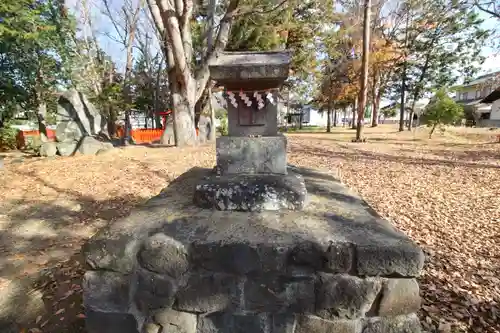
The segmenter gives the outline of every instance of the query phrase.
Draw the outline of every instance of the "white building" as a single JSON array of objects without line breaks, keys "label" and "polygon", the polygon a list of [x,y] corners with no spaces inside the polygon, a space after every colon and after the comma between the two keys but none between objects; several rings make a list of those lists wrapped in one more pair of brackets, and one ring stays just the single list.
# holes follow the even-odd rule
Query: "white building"
[{"label": "white building", "polygon": [[480,119],[477,124],[482,127],[500,127],[500,88],[498,88],[492,92],[482,100],[479,103],[489,105],[490,107],[489,119]]}]

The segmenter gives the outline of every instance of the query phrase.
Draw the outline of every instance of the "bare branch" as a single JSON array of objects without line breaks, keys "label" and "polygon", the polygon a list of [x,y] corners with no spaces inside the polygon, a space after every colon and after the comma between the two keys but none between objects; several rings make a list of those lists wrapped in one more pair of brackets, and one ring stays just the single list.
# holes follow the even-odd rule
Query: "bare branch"
[{"label": "bare branch", "polygon": [[118,34],[123,43],[124,40],[125,42],[125,36],[122,35],[120,30],[121,30],[118,26],[118,25],[115,19],[115,15],[113,15],[110,9],[109,3],[108,0],[103,0],[103,2],[105,6],[106,12],[109,19],[113,25],[117,34]]},{"label": "bare branch", "polygon": [[217,57],[220,52],[224,50],[228,42],[232,23],[237,12],[238,7],[240,0],[231,0],[226,10],[225,16],[221,19],[220,26],[216,40],[214,42],[214,46],[212,50],[208,50],[205,58],[197,72],[195,76],[197,85],[196,90],[196,101],[200,98],[210,77],[208,66],[208,64],[213,58]]},{"label": "bare branch", "polygon": [[257,10],[254,8],[245,12],[241,12],[234,17],[238,16],[238,17],[242,16],[260,14],[267,14],[275,11],[282,7],[288,0],[284,0],[279,3],[279,4],[268,10]]},{"label": "bare branch", "polygon": [[[181,31],[185,55],[187,63],[190,64],[192,59],[193,50],[192,45],[192,37],[191,33],[190,20],[192,16],[193,10],[194,5],[192,0],[185,0],[185,4],[183,8],[182,14],[180,17],[180,23],[179,21]],[[176,3],[180,1],[181,0],[177,0]]]},{"label": "bare branch", "polygon": [[[495,3],[493,1],[487,4],[482,4],[477,0],[475,0],[474,5],[480,10],[492,16],[500,19],[500,12],[496,7]],[[491,11],[489,8],[492,4],[493,8]],[[486,5],[487,7],[484,6]]]}]

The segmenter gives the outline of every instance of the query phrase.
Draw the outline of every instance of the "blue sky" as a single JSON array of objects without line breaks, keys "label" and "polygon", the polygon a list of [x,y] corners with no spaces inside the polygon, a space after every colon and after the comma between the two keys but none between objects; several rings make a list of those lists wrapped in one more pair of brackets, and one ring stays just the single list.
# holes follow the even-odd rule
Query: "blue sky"
[{"label": "blue sky", "polygon": [[[481,72],[484,73],[500,70],[500,50],[496,50],[490,45],[483,47],[483,56],[487,57],[481,68]],[[481,16],[486,20],[483,24],[484,28],[488,29],[492,29],[497,28],[496,34],[497,37],[500,33],[500,29],[498,29],[499,23],[498,25],[498,20],[487,16],[486,14],[482,13]],[[495,39],[498,40],[498,38]]]}]

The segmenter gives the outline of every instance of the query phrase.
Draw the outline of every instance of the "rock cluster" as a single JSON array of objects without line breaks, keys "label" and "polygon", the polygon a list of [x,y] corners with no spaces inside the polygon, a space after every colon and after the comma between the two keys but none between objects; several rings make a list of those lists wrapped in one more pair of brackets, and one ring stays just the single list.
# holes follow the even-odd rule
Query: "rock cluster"
[{"label": "rock cluster", "polygon": [[98,110],[93,106],[83,94],[75,90],[69,90],[61,95],[58,102],[57,112],[56,142],[44,142],[40,148],[40,155],[49,157],[58,154],[62,156],[70,156],[77,152],[86,155],[95,155],[101,151],[105,151],[113,148],[112,143],[108,139],[105,120],[100,114]]}]

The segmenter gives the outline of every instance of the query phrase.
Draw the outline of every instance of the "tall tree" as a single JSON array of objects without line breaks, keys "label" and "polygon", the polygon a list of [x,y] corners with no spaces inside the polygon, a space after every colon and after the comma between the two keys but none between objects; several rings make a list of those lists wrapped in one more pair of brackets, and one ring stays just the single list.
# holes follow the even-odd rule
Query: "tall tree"
[{"label": "tall tree", "polygon": [[201,52],[199,63],[195,68],[193,61],[193,45],[191,24],[194,12],[194,2],[190,0],[148,0],[148,5],[162,40],[162,49],[167,60],[169,84],[174,112],[175,141],[177,146],[195,145],[197,140],[195,130],[195,104],[201,98],[209,80],[209,74],[208,63],[218,55],[226,46],[233,21],[237,11],[240,0],[232,0],[224,6],[224,14],[219,25],[218,33],[212,49]]},{"label": "tall tree", "polygon": [[61,4],[55,1],[5,0],[0,3],[0,16],[2,20],[0,27],[0,78],[2,110],[16,108],[20,105],[26,110],[34,110],[36,115],[43,141],[47,138],[46,128],[47,104],[55,101],[57,87],[67,85],[69,80],[65,66],[66,52],[68,37],[74,28],[74,23]]},{"label": "tall tree", "polygon": [[207,29],[201,29],[198,18],[207,18],[210,12],[205,0],[196,6],[192,1],[184,0],[170,1],[148,0],[152,15],[162,36],[163,46],[169,69],[169,82],[173,103],[177,145],[190,145],[196,142],[194,129],[195,117],[194,111],[196,104],[206,93],[207,84],[209,80],[208,62],[227,47],[228,50],[267,50],[281,48],[293,49],[294,58],[292,69],[294,73],[303,74],[308,72],[302,70],[304,64],[314,69],[316,68],[314,46],[314,33],[320,31],[322,26],[319,21],[322,14],[333,11],[332,0],[324,0],[319,3],[329,5],[323,8],[314,1],[283,0],[277,2],[273,0],[234,0],[218,1],[216,10],[219,23],[216,27],[211,47],[207,47]]},{"label": "tall tree", "polygon": [[482,21],[477,13],[466,9],[460,2],[445,0],[413,0],[412,23],[409,27],[409,31],[407,84],[411,90],[411,106],[408,124],[409,129],[411,129],[416,102],[423,97],[426,91],[455,83],[459,76],[470,76],[477,68],[477,64],[481,62],[481,49],[489,35],[488,31],[481,28]]},{"label": "tall tree", "polygon": [[365,0],[364,5],[364,13],[363,36],[363,43],[362,66],[362,70],[360,82],[360,102],[358,108],[358,121],[356,131],[356,141],[361,141],[364,117],[368,93],[368,81],[370,42],[370,27],[371,5],[371,0]]}]

